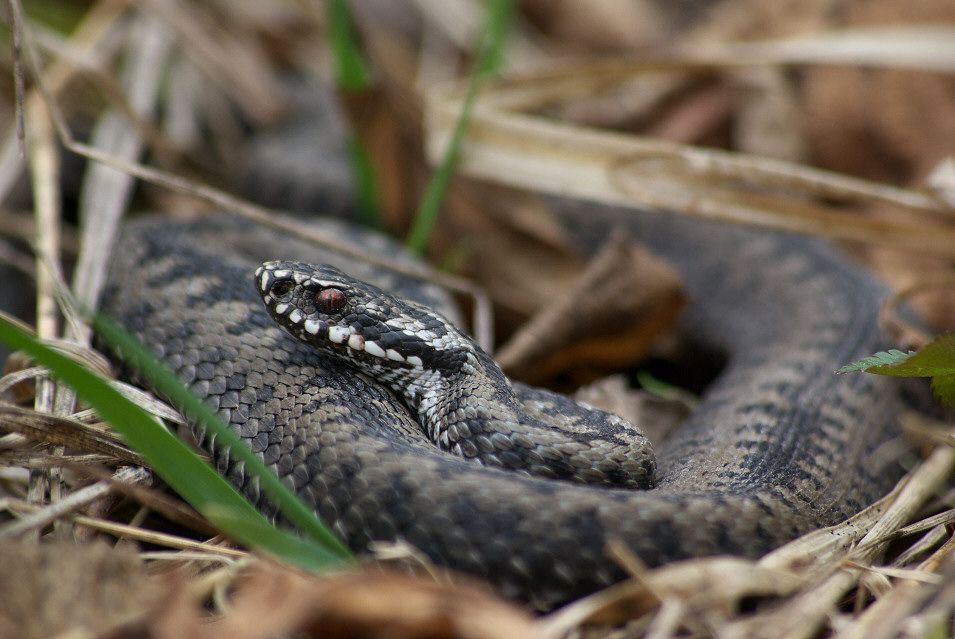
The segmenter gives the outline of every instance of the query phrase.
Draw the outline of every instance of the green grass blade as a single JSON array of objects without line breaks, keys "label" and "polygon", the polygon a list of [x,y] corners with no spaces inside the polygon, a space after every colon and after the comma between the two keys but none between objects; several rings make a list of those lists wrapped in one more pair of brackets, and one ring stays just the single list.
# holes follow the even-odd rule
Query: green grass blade
[{"label": "green grass blade", "polygon": [[498,73],[504,65],[504,44],[512,28],[516,13],[516,3],[512,0],[486,0],[485,6],[486,10],[486,40],[489,44],[477,68],[477,72],[482,75]]},{"label": "green grass blade", "polygon": [[[326,20],[328,27],[328,39],[335,68],[335,76],[338,89],[345,94],[363,94],[371,89],[371,76],[357,39],[345,0],[330,0],[326,4]],[[357,219],[362,225],[374,228],[379,226],[380,201],[377,181],[368,154],[352,129],[345,133],[349,160],[357,191]]]},{"label": "green grass blade", "polygon": [[379,219],[380,203],[377,184],[373,167],[366,151],[353,132],[349,131],[347,135],[347,147],[357,192],[357,220],[361,225],[371,228],[379,228]]},{"label": "green grass blade", "polygon": [[[27,352],[38,362],[48,367],[55,376],[72,387],[124,436],[127,442],[144,456],[155,471],[187,501],[235,540],[299,566],[312,569],[340,562],[351,555],[333,536],[334,545],[324,545],[305,540],[291,533],[276,529],[228,483],[148,413],[113,389],[101,378],[64,355],[45,346],[23,330],[7,320],[0,318],[0,340],[12,348]],[[190,395],[191,400],[207,413],[212,412],[185,390],[170,373],[163,371],[180,391]],[[131,346],[147,355],[130,337],[124,335],[120,341],[124,350]],[[119,329],[111,325],[106,330],[115,334]],[[264,469],[279,483],[274,474]],[[251,452],[243,445],[238,447]]]},{"label": "green grass blade", "polygon": [[366,90],[371,86],[370,73],[361,52],[345,0],[329,0],[326,4],[326,16],[328,37],[335,66],[335,74],[339,88],[349,92]]},{"label": "green grass blade", "polygon": [[511,23],[514,9],[512,0],[489,0],[483,44],[476,59],[461,113],[457,121],[448,147],[428,185],[406,240],[406,248],[417,254],[423,253],[439,215],[443,200],[453,175],[461,143],[468,126],[481,82],[489,73],[498,69],[501,62],[503,45]]},{"label": "green grass blade", "polygon": [[319,571],[343,565],[343,560],[341,556],[312,541],[289,531],[275,527],[256,511],[257,517],[251,517],[230,507],[223,507],[218,503],[212,503],[203,514],[217,529],[225,532],[230,537],[251,548],[256,548],[306,570]]},{"label": "green grass blade", "polygon": [[333,553],[343,558],[350,557],[350,552],[342,543],[290,489],[238,436],[221,421],[214,411],[185,388],[174,375],[154,361],[151,355],[133,338],[112,322],[97,316],[93,321],[94,329],[103,341],[123,354],[124,361],[131,367],[156,390],[169,399],[216,438],[217,445],[228,447],[231,458],[243,461],[247,473],[255,477],[260,481],[262,489],[277,505],[281,511],[297,528]]}]

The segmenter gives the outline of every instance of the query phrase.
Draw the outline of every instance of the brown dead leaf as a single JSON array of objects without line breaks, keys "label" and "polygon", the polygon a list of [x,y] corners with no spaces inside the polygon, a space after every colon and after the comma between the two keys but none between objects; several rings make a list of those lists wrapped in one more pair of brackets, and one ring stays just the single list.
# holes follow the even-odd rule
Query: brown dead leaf
[{"label": "brown dead leaf", "polygon": [[650,43],[660,43],[665,36],[664,24],[665,10],[658,3],[645,1],[595,0],[565,0],[556,3],[546,0],[536,0],[523,3],[528,16],[553,38],[566,41],[574,45],[586,47],[590,51],[608,51],[644,46]]},{"label": "brown dead leaf", "polygon": [[72,543],[31,543],[9,542],[0,545],[0,639],[44,639],[67,632],[84,633],[90,637],[96,637],[126,620],[143,614],[151,608],[157,592],[155,584],[146,579],[142,565],[135,553],[120,547],[115,548],[99,543],[78,546]]},{"label": "brown dead leaf", "polygon": [[[951,76],[900,69],[838,66],[809,68],[804,75],[804,110],[814,161],[821,167],[900,185],[921,186],[939,162],[955,153],[955,80]],[[892,0],[871,0],[849,3],[841,26],[867,26],[893,24],[955,24],[955,5],[944,0],[932,0],[916,3],[899,3]],[[894,286],[909,286],[926,278],[952,272],[951,262],[908,252],[869,248],[864,255]],[[912,302],[937,330],[951,330],[955,325],[955,293],[937,291],[931,295],[920,296]],[[873,217],[895,221],[903,219],[900,212],[871,207],[869,212]],[[918,219],[912,224],[937,226],[942,232],[951,229],[951,219]]]},{"label": "brown dead leaf", "polygon": [[484,286],[495,304],[498,333],[506,335],[567,288],[585,266],[579,254],[571,247],[565,231],[557,227],[537,197],[505,188],[483,185],[462,181],[456,181],[456,190],[449,194],[445,215],[438,228],[432,248],[447,261],[458,261],[468,276]]},{"label": "brown dead leaf", "polygon": [[[955,150],[955,79],[945,75],[899,69],[833,66],[809,67],[804,77],[806,118],[816,161],[820,167],[905,186],[922,180],[941,158]],[[955,24],[955,5],[945,0],[931,0],[915,3],[899,3],[892,0],[867,0],[848,3],[842,19],[830,27],[855,27],[906,24]]]},{"label": "brown dead leaf", "polygon": [[316,577],[262,563],[240,584],[234,596],[232,612],[207,628],[206,638],[253,639],[287,635],[334,639],[486,639],[527,639],[544,636],[534,625],[526,612],[501,600],[485,589],[475,586],[437,583],[390,572],[349,572],[323,577]]},{"label": "brown dead leaf", "polygon": [[686,301],[678,275],[666,264],[626,241],[622,235],[614,235],[590,263],[578,278],[520,329],[497,354],[498,361],[509,374],[530,383],[537,384],[557,376],[570,376],[576,382],[591,381],[599,375],[600,370],[628,368],[643,359],[654,337],[671,325]]},{"label": "brown dead leaf", "polygon": [[[765,154],[765,143],[779,145],[779,130],[803,147],[815,166],[889,184],[914,187],[921,186],[932,169],[944,157],[955,152],[955,80],[945,74],[858,64],[854,65],[811,65],[798,68],[794,99],[786,120],[779,122],[775,136],[749,130],[743,112],[737,113],[737,127],[743,138],[758,141],[758,147],[737,138],[738,149]],[[955,25],[955,4],[942,0],[902,3],[891,0],[820,0],[765,3],[746,0],[719,3],[708,20],[683,34],[682,43],[767,39],[799,34],[823,33],[845,28],[917,25]],[[864,258],[895,286],[907,286],[952,269],[949,262],[908,252],[872,248],[865,251]],[[938,330],[950,330],[955,323],[955,295],[941,293],[915,300],[915,305]],[[947,233],[949,220],[911,217],[907,223],[903,212],[866,205],[868,214],[878,219],[922,227],[933,224]],[[774,94],[786,98],[777,91],[761,93],[763,103]],[[788,157],[769,148],[771,157]],[[791,76],[792,69],[781,69]]]}]

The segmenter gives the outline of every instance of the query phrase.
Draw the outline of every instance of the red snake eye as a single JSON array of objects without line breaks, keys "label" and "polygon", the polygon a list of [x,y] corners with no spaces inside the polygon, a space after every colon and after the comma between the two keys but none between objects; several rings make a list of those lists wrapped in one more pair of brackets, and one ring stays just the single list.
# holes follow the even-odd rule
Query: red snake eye
[{"label": "red snake eye", "polygon": [[332,314],[338,312],[345,306],[346,298],[344,293],[340,290],[336,288],[329,288],[320,290],[316,295],[315,300],[318,310],[326,314]]}]

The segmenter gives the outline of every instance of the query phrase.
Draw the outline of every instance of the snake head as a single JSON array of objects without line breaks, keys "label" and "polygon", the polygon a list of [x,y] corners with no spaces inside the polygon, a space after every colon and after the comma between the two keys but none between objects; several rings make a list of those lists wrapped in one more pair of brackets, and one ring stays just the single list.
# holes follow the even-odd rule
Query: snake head
[{"label": "snake head", "polygon": [[268,312],[280,327],[295,338],[325,353],[331,354],[380,379],[384,370],[392,384],[405,386],[395,390],[407,391],[408,380],[394,379],[414,375],[422,376],[431,370],[453,375],[475,359],[476,345],[439,314],[416,303],[391,296],[373,285],[351,278],[332,266],[279,261],[264,263],[255,273],[255,286]]}]

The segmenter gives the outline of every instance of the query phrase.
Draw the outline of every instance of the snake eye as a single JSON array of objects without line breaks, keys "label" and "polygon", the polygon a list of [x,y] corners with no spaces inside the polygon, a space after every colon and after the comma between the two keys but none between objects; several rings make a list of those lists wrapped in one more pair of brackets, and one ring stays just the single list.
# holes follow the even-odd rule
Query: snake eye
[{"label": "snake eye", "polygon": [[279,280],[274,283],[269,291],[273,297],[280,298],[284,297],[292,292],[294,285],[290,280]]},{"label": "snake eye", "polygon": [[345,306],[346,298],[344,293],[340,290],[336,288],[326,288],[318,292],[315,297],[316,306],[322,313],[331,314],[338,312]]}]

